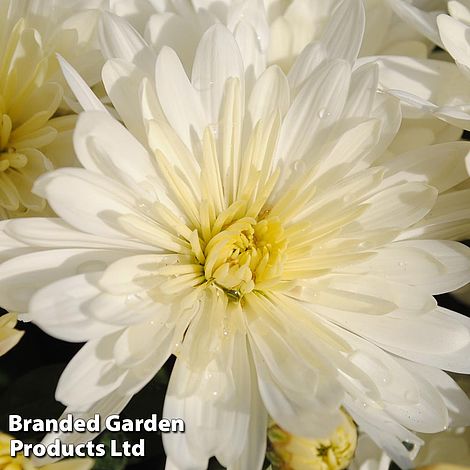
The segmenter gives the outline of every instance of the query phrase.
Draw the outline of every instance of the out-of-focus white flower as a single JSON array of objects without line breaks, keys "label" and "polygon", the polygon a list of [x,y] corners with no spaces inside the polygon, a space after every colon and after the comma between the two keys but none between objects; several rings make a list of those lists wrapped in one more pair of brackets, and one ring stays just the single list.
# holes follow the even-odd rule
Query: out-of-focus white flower
[{"label": "out-of-focus white flower", "polygon": [[24,333],[23,331],[19,331],[15,329],[17,321],[17,316],[12,313],[8,313],[0,316],[0,357],[14,347],[20,340]]},{"label": "out-of-focus white flower", "polygon": [[[19,453],[16,457],[10,457],[10,441],[15,438],[4,433],[0,433],[0,468],[3,470],[36,470],[37,468],[30,459]],[[41,466],[41,470],[89,470],[94,466],[94,461],[89,458],[75,458],[62,461],[62,462]]]},{"label": "out-of-focus white flower", "polygon": [[[80,17],[88,13],[71,15],[71,7],[61,7],[63,2],[52,1],[24,1],[0,0],[0,219],[42,213],[47,209],[44,199],[31,193],[32,184],[39,175],[55,167],[72,165],[71,133],[76,119],[71,116],[56,117],[62,103],[64,79],[59,75],[58,63],[53,53],[60,52],[66,55],[79,70],[89,77],[86,60],[96,65],[94,74],[99,76],[99,66],[93,56],[85,58],[84,51],[90,52],[85,32],[85,19]],[[98,12],[91,12],[96,18]]]},{"label": "out-of-focus white flower", "polygon": [[[110,58],[103,70],[103,83],[126,128],[111,117],[70,67],[63,69],[86,112],[80,116],[74,137],[75,149],[84,169],[61,169],[42,176],[34,191],[47,199],[59,218],[14,220],[1,223],[0,254],[8,260],[0,266],[0,305],[11,310],[29,313],[31,320],[55,337],[87,343],[62,373],[56,397],[81,416],[117,413],[154,375],[172,353],[177,356],[165,400],[164,416],[184,418],[187,432],[163,435],[169,469],[204,469],[213,454],[230,470],[260,469],[265,455],[267,414],[293,435],[318,438],[329,436],[341,420],[340,406],[403,467],[409,466],[422,441],[413,432],[434,432],[470,421],[470,405],[467,397],[442,369],[469,373],[470,319],[436,305],[433,295],[453,290],[468,282],[470,269],[469,248],[448,239],[459,239],[468,214],[468,192],[458,187],[469,179],[464,165],[470,143],[454,142],[428,146],[390,157],[387,151],[401,124],[399,101],[377,91],[377,68],[372,63],[352,70],[361,44],[364,20],[362,1],[346,0],[338,7],[318,44],[300,56],[287,77],[277,65],[263,69],[256,80],[252,74],[253,56],[248,53],[259,42],[255,34],[232,33],[220,23],[207,30],[198,46],[189,79],[176,53],[166,46],[158,54],[122,19],[106,13],[102,23],[103,50]],[[411,452],[402,444],[405,440],[415,445]]]}]

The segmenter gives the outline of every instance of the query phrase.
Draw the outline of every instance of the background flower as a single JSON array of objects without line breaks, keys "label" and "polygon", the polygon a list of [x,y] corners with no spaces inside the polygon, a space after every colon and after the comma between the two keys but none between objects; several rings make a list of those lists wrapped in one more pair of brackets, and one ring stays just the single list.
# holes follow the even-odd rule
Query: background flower
[{"label": "background flower", "polygon": [[[15,457],[10,457],[10,441],[15,438],[4,433],[0,433],[0,465],[2,469],[9,470],[36,470],[37,468],[31,461],[29,458],[24,457],[24,455],[20,454]],[[61,462],[47,465],[40,467],[44,470],[90,470],[94,464],[94,460],[87,458],[76,458],[72,459],[68,459]]]},{"label": "background flower", "polygon": [[0,219],[48,212],[44,200],[31,192],[32,184],[39,175],[56,167],[73,165],[75,161],[71,144],[71,133],[75,124],[75,116],[58,116],[69,111],[63,100],[64,81],[54,54],[61,51],[84,74],[90,85],[96,84],[102,59],[98,49],[92,50],[91,43],[93,24],[90,19],[99,17],[97,11],[81,11],[75,15],[75,9],[86,7],[80,2],[63,7],[63,2],[48,0],[42,2],[1,0],[0,5],[0,68],[0,177]]},{"label": "background flower", "polygon": [[25,333],[14,329],[17,322],[17,316],[12,313],[8,313],[0,316],[0,356],[4,355],[7,352],[16,345],[23,335]]}]

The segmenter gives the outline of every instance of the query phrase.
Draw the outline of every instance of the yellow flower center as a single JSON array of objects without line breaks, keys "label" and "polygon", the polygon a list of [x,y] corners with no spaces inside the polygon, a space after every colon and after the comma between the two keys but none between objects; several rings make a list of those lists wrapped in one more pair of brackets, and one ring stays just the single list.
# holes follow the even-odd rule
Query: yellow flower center
[{"label": "yellow flower center", "polygon": [[232,223],[212,238],[207,244],[204,251],[205,258],[204,269],[205,276],[207,281],[212,281],[224,290],[230,298],[237,299],[257,288],[259,289],[280,276],[287,244],[283,228],[278,218],[264,219],[259,221],[250,217],[244,217]]},{"label": "yellow flower center", "polygon": [[51,69],[49,55],[44,49],[39,33],[35,30],[26,27],[23,19],[18,20],[15,25],[10,24],[12,19],[4,16],[0,21],[0,28],[4,33],[3,47],[0,53],[0,218],[22,215],[28,211],[42,211],[45,207],[45,201],[31,193],[32,185],[36,178],[45,171],[52,169],[51,163],[44,155],[41,149],[53,142],[57,134],[57,129],[50,123],[62,99],[62,88],[48,79]]}]

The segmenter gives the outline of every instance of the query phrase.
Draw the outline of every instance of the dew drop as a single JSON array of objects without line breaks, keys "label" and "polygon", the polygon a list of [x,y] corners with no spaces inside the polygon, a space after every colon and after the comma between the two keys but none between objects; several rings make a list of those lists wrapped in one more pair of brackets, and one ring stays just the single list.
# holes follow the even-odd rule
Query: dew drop
[{"label": "dew drop", "polygon": [[406,271],[407,267],[407,262],[403,261],[399,261],[398,264],[399,267],[404,271]]},{"label": "dew drop", "polygon": [[128,295],[127,296],[125,302],[127,304],[139,301],[140,300],[142,300],[142,295],[140,294],[130,294]]},{"label": "dew drop", "polygon": [[332,114],[325,108],[321,108],[318,112],[318,116],[320,119],[324,119],[330,116]]},{"label": "dew drop", "polygon": [[215,139],[216,138],[217,140],[218,134],[218,125],[216,124],[210,124],[209,127]]},{"label": "dew drop", "polygon": [[139,209],[145,212],[147,212],[151,211],[152,207],[149,201],[142,199],[141,199],[137,201],[137,205]]},{"label": "dew drop", "polygon": [[297,172],[305,172],[306,168],[305,169],[305,164],[303,161],[299,160],[298,160],[294,162],[293,167],[294,171]]}]

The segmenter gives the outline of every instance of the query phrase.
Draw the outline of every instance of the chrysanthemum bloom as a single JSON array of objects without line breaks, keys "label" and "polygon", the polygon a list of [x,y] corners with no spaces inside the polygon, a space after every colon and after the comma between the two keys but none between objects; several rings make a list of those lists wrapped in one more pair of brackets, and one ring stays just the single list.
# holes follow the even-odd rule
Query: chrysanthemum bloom
[{"label": "chrysanthemum bloom", "polygon": [[344,421],[327,439],[309,439],[296,436],[288,433],[274,423],[270,424],[268,431],[268,450],[267,455],[272,464],[274,470],[343,470],[349,467],[356,449],[357,435],[356,426],[348,416]]},{"label": "chrysanthemum bloom", "polygon": [[[156,54],[163,46],[170,46],[176,51],[186,71],[190,73],[197,45],[204,32],[213,24],[224,24],[232,31],[245,61],[250,61],[250,70],[245,80],[251,81],[253,75],[257,78],[268,65],[279,65],[286,74],[301,54],[312,53],[312,49],[324,33],[335,8],[340,2],[336,0],[302,0],[290,1],[268,0],[236,0],[232,1],[200,0],[189,0],[185,2],[176,2],[169,0],[157,3],[146,0],[137,3],[124,0],[115,0],[110,5],[111,11],[130,20]],[[436,35],[427,34],[429,28],[419,31],[402,20],[396,13],[407,19],[412,5],[403,5],[399,2],[383,0],[367,0],[363,2],[365,10],[365,22],[364,35],[359,54],[363,61],[376,60],[376,55],[387,57],[407,56],[426,59],[434,45]],[[404,119],[395,145],[401,151],[407,148],[458,140],[462,132],[440,120],[430,119],[427,113],[411,113],[406,109],[406,116],[414,119]],[[108,17],[102,32],[103,51],[108,58],[118,57],[128,61],[127,48],[114,48],[117,31],[112,28]],[[398,73],[399,80],[393,80],[393,88],[408,90],[410,78],[403,79]],[[139,42],[134,36],[128,43],[131,49]],[[384,88],[391,84],[388,73],[382,84]],[[436,11],[429,13],[428,22],[435,21]],[[140,58],[138,62],[145,73],[144,59]],[[426,7],[430,9],[435,7],[436,2],[431,1]],[[429,81],[429,77],[423,77],[424,84]],[[134,134],[139,137],[143,132],[137,133],[133,127]],[[350,31],[342,31],[344,35],[349,36]],[[105,70],[105,74],[111,74],[113,70]],[[114,85],[117,89],[122,83]],[[433,39],[426,39],[425,34]]]},{"label": "chrysanthemum bloom", "polygon": [[[16,457],[10,457],[10,441],[15,438],[4,433],[0,433],[0,469],[5,470],[36,470],[37,468],[30,459],[19,453]],[[46,465],[41,467],[42,470],[90,470],[94,464],[94,460],[87,458],[77,458],[73,459],[70,459],[57,463]]]},{"label": "chrysanthemum bloom", "polygon": [[0,316],[0,356],[6,353],[18,343],[24,333],[23,331],[19,331],[15,329],[17,321],[17,316],[12,313],[8,313]]},{"label": "chrysanthemum bloom", "polygon": [[[56,113],[61,105],[63,97],[63,80],[58,73],[59,68],[54,53],[58,51],[63,53],[88,76],[87,69],[88,62],[97,63],[94,58],[83,60],[83,52],[87,50],[83,25],[85,20],[89,21],[89,14],[86,18],[70,16],[63,18],[58,15],[60,8],[56,1],[41,2],[0,0],[0,219],[40,213],[46,209],[45,200],[31,192],[32,184],[39,175],[58,166],[71,166],[73,159],[71,144],[71,132],[75,123],[75,117],[56,117]],[[39,31],[31,25],[38,25]]]},{"label": "chrysanthemum bloom", "polygon": [[[164,415],[185,419],[186,433],[163,435],[169,469],[205,469],[212,454],[228,469],[260,469],[265,456],[267,414],[290,434],[314,438],[327,437],[342,422],[341,407],[405,468],[422,441],[410,431],[435,432],[470,420],[470,404],[465,394],[441,369],[469,372],[470,319],[437,306],[432,295],[456,289],[468,281],[470,269],[469,248],[448,239],[460,238],[467,209],[452,204],[456,188],[469,178],[464,165],[470,145],[462,141],[421,148],[390,158],[388,151],[402,120],[397,99],[377,92],[377,70],[373,64],[351,70],[361,44],[363,22],[362,3],[346,0],[336,12],[319,45],[300,56],[287,78],[277,66],[268,67],[254,83],[249,55],[243,54],[231,32],[220,24],[210,28],[199,43],[189,80],[174,50],[163,48],[155,62],[142,39],[121,20],[108,19],[114,51],[128,58],[108,61],[102,73],[105,85],[128,130],[104,111],[88,111],[80,116],[73,141],[83,169],[59,169],[40,178],[34,191],[46,199],[60,218],[3,221],[0,255],[8,260],[0,266],[0,304],[7,309],[29,313],[31,320],[52,335],[65,340],[87,342],[63,373],[55,396],[73,412],[89,415],[119,412],[134,394],[151,379],[172,353],[177,357],[166,396]],[[76,92],[93,108],[90,91],[81,86]],[[140,67],[150,70],[154,64],[155,82]],[[65,439],[86,439],[66,434]]]},{"label": "chrysanthemum bloom", "polygon": [[[184,65],[191,65],[196,46],[205,30],[214,23],[222,23],[237,35],[242,29],[245,34],[254,34],[259,40],[258,47],[265,52],[269,63],[281,66],[286,74],[306,45],[320,38],[334,10],[341,1],[338,0],[189,0],[182,2],[168,0],[157,3],[149,0],[143,0],[139,3],[122,0],[114,0],[110,5],[111,11],[122,17],[128,18],[151,45],[158,50],[164,45],[171,46],[178,54]],[[414,28],[401,20],[394,12],[393,7],[401,13],[401,6],[386,0],[365,0],[366,23],[364,39],[361,46],[360,55],[386,54],[427,57],[432,42]],[[185,36],[178,33],[182,30],[186,31]]]}]

